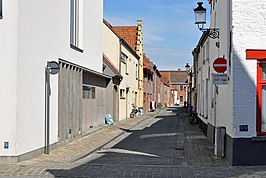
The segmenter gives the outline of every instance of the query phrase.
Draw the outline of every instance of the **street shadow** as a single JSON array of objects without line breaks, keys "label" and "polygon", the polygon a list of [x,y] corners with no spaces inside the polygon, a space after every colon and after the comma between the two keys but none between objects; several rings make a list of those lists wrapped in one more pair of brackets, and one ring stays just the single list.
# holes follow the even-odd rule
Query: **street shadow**
[{"label": "street shadow", "polygon": [[[111,147],[102,148],[95,153],[95,158],[91,159],[76,167],[68,170],[52,169],[46,170],[56,177],[70,176],[84,176],[84,171],[87,176],[96,177],[109,177],[110,175],[109,169],[116,169],[114,177],[124,177],[119,173],[124,172],[121,168],[132,171],[133,167],[150,166],[154,168],[157,166],[169,167],[192,166],[211,166],[209,167],[218,166],[222,166],[229,167],[229,165],[224,159],[216,158],[213,152],[213,145],[209,142],[196,125],[190,125],[187,119],[183,108],[168,108],[175,115],[157,115],[151,125],[136,127],[132,129],[123,129],[128,135],[126,138]],[[106,168],[102,170],[104,166]]]}]

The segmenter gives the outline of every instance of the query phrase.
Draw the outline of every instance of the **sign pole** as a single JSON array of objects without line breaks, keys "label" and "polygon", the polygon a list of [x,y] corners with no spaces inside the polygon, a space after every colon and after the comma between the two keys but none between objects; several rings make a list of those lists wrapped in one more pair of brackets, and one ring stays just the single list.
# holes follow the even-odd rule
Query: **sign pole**
[{"label": "sign pole", "polygon": [[45,154],[49,154],[50,136],[50,97],[51,93],[50,84],[50,74],[54,75],[58,73],[60,69],[60,68],[58,63],[54,61],[49,61],[51,62],[47,62],[47,66],[45,68],[45,151],[44,149]]},{"label": "sign pole", "polygon": [[49,123],[50,117],[49,119],[50,111],[50,81],[50,75],[48,66],[48,62],[47,65],[45,69],[45,153],[48,154],[49,154]]}]

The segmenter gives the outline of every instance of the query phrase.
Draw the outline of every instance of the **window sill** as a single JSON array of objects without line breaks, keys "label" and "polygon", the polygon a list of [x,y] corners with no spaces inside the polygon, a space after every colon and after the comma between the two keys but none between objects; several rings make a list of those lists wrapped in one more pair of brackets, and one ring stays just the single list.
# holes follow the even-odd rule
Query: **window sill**
[{"label": "window sill", "polygon": [[4,16],[0,16],[0,19],[4,18],[2,17]]},{"label": "window sill", "polygon": [[81,49],[71,44],[70,43],[70,47],[75,50],[79,52],[83,53],[84,50]]}]

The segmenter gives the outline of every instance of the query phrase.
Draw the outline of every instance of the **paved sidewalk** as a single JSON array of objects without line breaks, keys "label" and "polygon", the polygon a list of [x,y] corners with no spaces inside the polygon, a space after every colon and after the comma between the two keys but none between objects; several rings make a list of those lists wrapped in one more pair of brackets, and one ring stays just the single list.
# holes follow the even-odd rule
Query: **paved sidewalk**
[{"label": "paved sidewalk", "polygon": [[113,125],[101,125],[93,128],[91,133],[79,139],[75,140],[56,149],[50,151],[50,155],[43,154],[35,158],[17,163],[0,164],[0,176],[41,176],[54,177],[46,170],[53,169],[63,169],[65,170],[70,169],[79,165],[77,161],[81,159],[107,144],[144,120],[153,116],[160,112],[160,110],[156,110],[158,111],[148,113],[144,115],[133,118],[126,119],[117,123]]}]

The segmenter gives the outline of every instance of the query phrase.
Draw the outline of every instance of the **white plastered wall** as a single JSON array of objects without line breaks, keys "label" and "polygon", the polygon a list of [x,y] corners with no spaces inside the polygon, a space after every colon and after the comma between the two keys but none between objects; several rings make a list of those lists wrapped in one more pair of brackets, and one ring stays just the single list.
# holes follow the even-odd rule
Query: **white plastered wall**
[{"label": "white plastered wall", "polygon": [[[0,59],[2,68],[0,74],[0,81],[1,85],[0,90],[0,148],[0,156],[7,155],[7,156],[16,154],[17,152],[16,148],[17,134],[17,74],[18,76],[17,69],[17,47],[18,49],[17,43],[18,39],[17,34],[18,23],[17,25],[18,9],[18,0],[11,1],[3,1],[3,19],[0,19]],[[4,149],[4,142],[9,142],[9,149]]]},{"label": "white plastered wall", "polygon": [[120,46],[120,42],[118,37],[103,23],[103,52],[114,65],[119,69]]},{"label": "white plastered wall", "polygon": [[[264,0],[248,1],[250,0],[232,0],[232,10],[233,42],[234,46],[233,51],[234,52],[233,59],[233,107],[234,111],[233,115],[234,119],[233,128],[233,137],[249,137],[256,136],[256,90],[257,60],[246,60],[246,49],[266,49],[266,4]],[[248,132],[240,132],[239,125],[248,125]]]},{"label": "white plastered wall", "polygon": [[[3,75],[6,77],[0,77],[0,81],[5,84],[5,87],[0,89],[2,91],[0,95],[2,101],[0,105],[6,106],[0,108],[2,123],[0,127],[0,138],[1,144],[0,150],[1,156],[16,156],[44,147],[44,114],[45,108],[44,95],[44,70],[47,62],[52,60],[56,61],[60,58],[85,67],[100,72],[102,71],[102,26],[103,4],[102,0],[96,2],[88,1],[84,1],[83,6],[84,11],[83,16],[83,30],[82,34],[83,48],[84,52],[82,53],[70,48],[70,2],[63,0],[54,1],[50,0],[43,1],[26,0],[22,1],[4,1],[4,17],[0,23],[1,40],[5,42],[1,48],[1,59],[4,58],[4,62],[8,63],[7,68],[10,72]],[[51,76],[51,103],[50,144],[57,142],[58,130],[58,75]],[[10,145],[9,149],[2,150],[3,141],[9,141]]]},{"label": "white plastered wall", "polygon": [[[217,1],[215,0],[212,2],[216,4],[214,9],[211,5],[211,19],[210,28],[219,28],[219,38],[213,39],[209,38],[209,47],[210,51],[209,56],[210,60],[209,64],[210,64],[209,101],[208,107],[209,115],[210,116],[208,122],[213,125],[217,127],[226,127],[227,134],[232,135],[232,122],[233,124],[232,115],[232,80],[229,73],[230,69],[229,64],[229,42],[230,42],[229,38],[230,30],[229,32],[230,26],[230,9],[229,4],[230,4],[228,0],[221,0]],[[227,59],[227,70],[226,72],[230,79],[227,85],[222,85],[218,86],[218,94],[216,93],[217,91],[212,83],[212,73],[217,73],[213,68],[213,64],[214,60],[219,57],[223,57]],[[216,107],[215,104],[215,99],[216,101]],[[219,44],[219,48],[217,47]]]},{"label": "white plastered wall", "polygon": [[[123,75],[123,79],[121,82],[120,87],[123,89],[129,88],[128,97],[125,101],[122,98],[120,105],[120,110],[119,108],[121,115],[121,119],[129,118],[130,114],[131,111],[133,107],[132,102],[133,101],[135,96],[132,96],[132,92],[138,92],[138,79],[137,81],[138,76],[136,76],[136,64],[138,64],[138,61],[134,55],[126,48],[125,48],[123,44],[121,47],[121,51],[126,55],[128,56],[126,66],[127,64],[127,74],[126,72],[121,70],[121,74]],[[124,107],[123,105],[124,103]],[[126,108],[125,106],[126,104]]]}]

